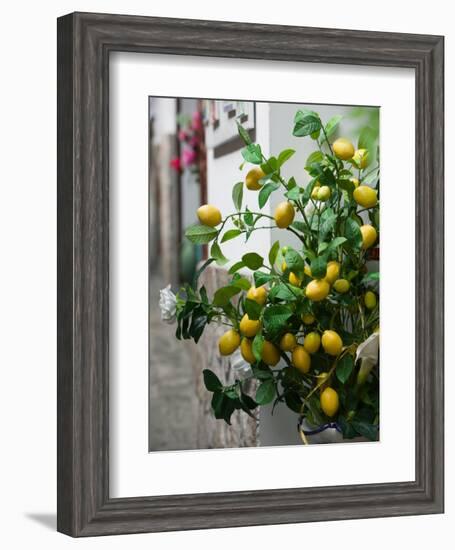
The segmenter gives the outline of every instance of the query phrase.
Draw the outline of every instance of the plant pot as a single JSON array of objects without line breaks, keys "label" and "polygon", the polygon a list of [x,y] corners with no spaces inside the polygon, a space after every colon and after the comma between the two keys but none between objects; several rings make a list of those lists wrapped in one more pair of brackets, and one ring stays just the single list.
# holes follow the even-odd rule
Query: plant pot
[{"label": "plant pot", "polygon": [[317,444],[344,443],[367,442],[366,438],[360,436],[352,439],[344,439],[340,426],[335,422],[329,422],[319,426],[314,426],[309,424],[304,417],[299,417],[298,430],[302,439],[305,444]]}]

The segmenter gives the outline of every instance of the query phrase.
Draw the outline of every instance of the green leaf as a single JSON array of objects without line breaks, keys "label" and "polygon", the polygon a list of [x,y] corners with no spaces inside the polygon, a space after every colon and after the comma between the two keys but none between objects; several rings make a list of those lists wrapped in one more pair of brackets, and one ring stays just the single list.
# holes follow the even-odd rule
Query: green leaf
[{"label": "green leaf", "polygon": [[345,231],[344,229],[345,236],[349,245],[350,246],[355,249],[360,249],[362,246],[362,235],[358,223],[351,218],[347,218],[345,222]]},{"label": "green leaf", "polygon": [[241,210],[243,198],[243,183],[244,182],[240,181],[233,186],[232,193],[232,197],[233,203],[237,211]]},{"label": "green leaf", "polygon": [[352,428],[359,434],[372,441],[376,441],[378,438],[378,426],[364,422],[353,420],[351,423]]},{"label": "green leaf", "polygon": [[324,156],[322,152],[317,150],[310,154],[306,161],[305,166],[305,168],[309,168],[312,164],[316,163],[320,163],[324,158]]},{"label": "green leaf", "polygon": [[377,140],[378,134],[372,127],[367,126],[362,129],[359,135],[358,142],[358,149],[367,149],[370,155],[374,153],[376,138]]},{"label": "green leaf", "polygon": [[329,244],[327,248],[326,254],[328,256],[340,246],[346,242],[348,240],[344,237],[336,237],[336,238],[332,240]]},{"label": "green leaf", "polygon": [[273,267],[276,261],[277,256],[280,248],[280,244],[279,241],[275,241],[275,242],[272,246],[269,252],[268,258],[269,260],[270,266]]},{"label": "green leaf", "polygon": [[223,243],[235,238],[242,233],[242,231],[238,229],[232,229],[225,232],[222,238],[221,243]]},{"label": "green leaf", "polygon": [[378,272],[372,272],[363,277],[363,282],[374,281],[378,281],[380,278],[380,273]]},{"label": "green leaf", "polygon": [[268,306],[264,311],[263,318],[264,326],[266,330],[272,333],[278,332],[279,330],[284,329],[286,325],[288,320],[293,314],[293,312],[291,308],[283,304]]},{"label": "green leaf", "polygon": [[231,285],[241,289],[242,290],[247,291],[251,287],[251,283],[250,280],[244,277],[240,277],[237,273],[235,277],[232,282]]},{"label": "green leaf", "polygon": [[324,256],[319,256],[311,261],[311,273],[313,277],[317,279],[321,279],[325,277],[327,268],[327,258]]},{"label": "green leaf", "polygon": [[259,254],[252,252],[253,253],[248,253],[242,256],[242,262],[243,262],[245,266],[254,271],[262,267],[263,265],[263,259]]},{"label": "green leaf", "polygon": [[254,277],[255,287],[259,287],[265,284],[274,278],[269,273],[259,272],[261,271],[256,271],[253,276]]},{"label": "green leaf", "polygon": [[295,201],[299,200],[301,194],[303,190],[303,189],[298,186],[295,186],[285,193],[285,195],[289,200],[293,200]]},{"label": "green leaf", "polygon": [[260,405],[264,405],[272,402],[275,397],[276,393],[275,385],[273,380],[266,380],[260,384],[256,392],[255,401]]},{"label": "green leaf", "polygon": [[276,191],[279,187],[279,184],[273,182],[269,182],[260,189],[258,196],[258,200],[259,208],[261,209],[264,207],[268,200],[272,192]]},{"label": "green leaf", "polygon": [[285,260],[287,268],[291,271],[300,272],[304,270],[304,260],[302,256],[294,249],[291,248],[287,250],[285,256]]},{"label": "green leaf", "polygon": [[343,384],[348,380],[354,368],[354,362],[353,357],[349,354],[345,354],[340,360],[337,365],[336,370],[336,375],[339,381]]},{"label": "green leaf", "polygon": [[246,225],[251,226],[253,225],[253,222],[254,220],[252,212],[249,211],[247,207],[246,209],[246,213],[245,213],[243,218]]},{"label": "green leaf", "polygon": [[254,338],[253,340],[252,349],[254,355],[257,360],[257,361],[261,361],[262,351],[264,342],[264,338],[262,334],[259,332]]},{"label": "green leaf", "polygon": [[224,256],[217,242],[214,242],[211,248],[210,253],[211,257],[213,257],[218,265],[222,266],[226,264],[229,260]]},{"label": "green leaf", "polygon": [[335,213],[332,208],[327,208],[322,214],[320,218],[320,228],[319,232],[320,240],[324,241],[330,232],[332,231],[335,226],[337,217]]},{"label": "green leaf", "polygon": [[288,408],[294,412],[299,413],[301,413],[302,407],[302,401],[298,393],[294,391],[291,390],[286,392],[284,396],[285,402]]},{"label": "green leaf", "polygon": [[236,272],[240,269],[246,266],[244,264],[242,261],[239,261],[232,265],[228,272],[230,274],[232,274]]},{"label": "green leaf", "polygon": [[211,402],[211,406],[215,416],[215,418],[222,418],[222,414],[223,406],[225,398],[224,394],[220,391],[215,391],[213,394]]},{"label": "green leaf", "polygon": [[262,163],[262,153],[260,145],[251,143],[241,151],[243,158],[248,162],[259,165]]},{"label": "green leaf", "polygon": [[325,127],[325,132],[327,136],[328,137],[329,137],[333,134],[343,117],[342,115],[337,115],[333,117],[327,122],[327,123]]},{"label": "green leaf", "polygon": [[306,113],[296,121],[293,131],[293,135],[297,137],[302,137],[310,135],[320,131],[322,125],[321,121],[319,117],[316,113]]},{"label": "green leaf", "polygon": [[271,288],[269,295],[270,299],[282,300],[287,302],[289,301],[293,301],[300,297],[302,293],[300,289],[289,284],[280,283]]},{"label": "green leaf", "polygon": [[237,127],[239,135],[245,144],[246,145],[250,145],[252,142],[249,134],[247,130],[237,121]]},{"label": "green leaf", "polygon": [[245,299],[244,304],[244,309],[245,311],[248,315],[249,319],[254,320],[258,320],[260,316],[262,310],[262,306],[260,304],[253,300],[247,299]]},{"label": "green leaf", "polygon": [[280,167],[295,154],[295,150],[291,149],[284,149],[286,150],[281,151],[279,155],[278,156],[278,166]]},{"label": "green leaf", "polygon": [[192,242],[196,244],[206,244],[215,238],[219,231],[215,228],[203,225],[194,225],[187,228],[185,234],[188,239]]},{"label": "green leaf", "polygon": [[221,382],[217,376],[214,372],[208,369],[204,369],[203,372],[203,377],[205,386],[208,391],[214,392],[223,388],[223,386]]},{"label": "green leaf", "polygon": [[221,307],[227,305],[232,297],[240,292],[241,290],[240,288],[232,286],[225,286],[227,287],[222,287],[217,290],[214,295],[213,302],[213,306]]}]

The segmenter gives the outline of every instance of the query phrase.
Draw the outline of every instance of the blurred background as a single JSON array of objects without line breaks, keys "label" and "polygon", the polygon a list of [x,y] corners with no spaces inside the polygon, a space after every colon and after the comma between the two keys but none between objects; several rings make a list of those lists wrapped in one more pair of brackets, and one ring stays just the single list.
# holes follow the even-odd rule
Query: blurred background
[{"label": "blurred background", "polygon": [[[196,211],[201,204],[215,204],[225,216],[233,210],[231,194],[233,185],[244,178],[251,166],[241,166],[243,161],[240,151],[244,144],[238,136],[236,120],[240,121],[253,140],[260,144],[265,155],[276,155],[285,148],[295,149],[296,153],[282,168],[284,178],[294,177],[299,185],[305,185],[310,179],[304,168],[306,159],[317,147],[311,139],[293,137],[292,131],[295,112],[304,107],[318,112],[325,124],[334,115],[344,116],[333,139],[341,136],[348,137],[356,144],[360,129],[366,125],[379,132],[379,107],[250,102],[234,100],[149,97],[149,277],[150,316],[149,361],[149,451],[301,444],[297,429],[297,415],[283,406],[276,407],[273,416],[269,405],[256,410],[257,421],[238,411],[233,414],[231,427],[220,420],[215,420],[210,410],[210,394],[203,385],[202,372],[204,368],[213,369],[225,384],[234,381],[230,359],[219,357],[217,349],[220,327],[208,326],[197,346],[190,341],[178,341],[175,337],[175,325],[168,325],[160,320],[159,290],[170,284],[175,293],[183,282],[192,282],[198,265],[207,255],[206,247],[194,245],[184,238],[185,229],[197,222]],[[288,244],[298,247],[299,243],[291,233],[277,229],[254,232],[247,244],[237,239],[223,244],[223,254],[235,263],[245,252],[253,250],[266,257],[273,242],[279,238],[281,246]],[[211,295],[217,287],[227,282],[227,271],[212,264],[199,279]],[[276,191],[262,211],[270,214],[283,199],[283,193]],[[257,193],[244,189],[244,205],[257,211]]]}]

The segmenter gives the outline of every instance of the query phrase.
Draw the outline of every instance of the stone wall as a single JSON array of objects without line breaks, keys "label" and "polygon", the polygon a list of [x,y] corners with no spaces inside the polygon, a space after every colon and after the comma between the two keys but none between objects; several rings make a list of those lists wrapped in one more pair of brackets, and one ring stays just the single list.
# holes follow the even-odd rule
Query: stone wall
[{"label": "stone wall", "polygon": [[[215,420],[211,407],[211,401],[212,393],[207,391],[204,385],[202,371],[206,368],[212,369],[224,384],[234,383],[234,378],[229,357],[220,357],[218,350],[218,340],[222,333],[226,331],[228,327],[212,324],[207,326],[198,344],[192,346],[193,353],[192,362],[198,403],[197,408],[197,448],[221,448],[255,446],[259,446],[259,426],[257,422],[242,411],[235,411],[231,418],[231,427],[223,420]],[[226,270],[209,266],[200,277],[199,284],[205,286],[209,296],[213,296],[215,289],[228,283],[228,276]],[[247,394],[254,395],[254,381],[247,381],[244,386]]]}]

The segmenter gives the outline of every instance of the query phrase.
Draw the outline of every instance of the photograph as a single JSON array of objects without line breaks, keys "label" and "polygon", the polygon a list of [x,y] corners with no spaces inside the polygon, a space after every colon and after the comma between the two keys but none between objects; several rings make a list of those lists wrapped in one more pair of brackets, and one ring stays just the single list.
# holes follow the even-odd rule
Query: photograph
[{"label": "photograph", "polygon": [[160,451],[317,444],[375,442],[380,440],[380,255],[380,110],[379,106],[279,103],[242,100],[174,97],[149,97],[149,452]]}]

